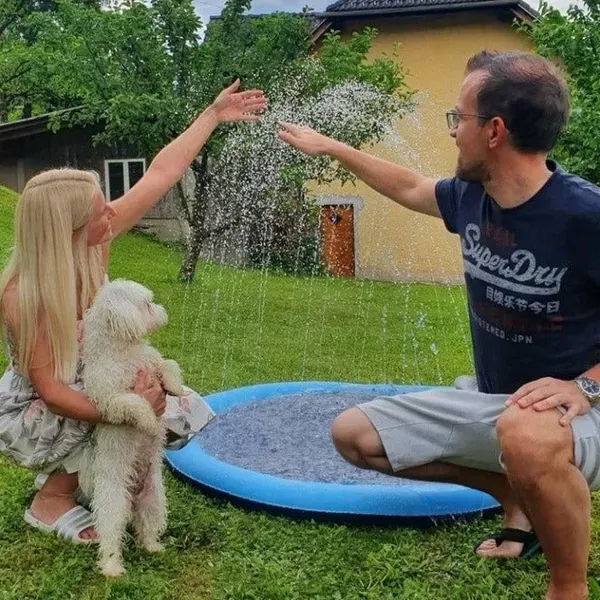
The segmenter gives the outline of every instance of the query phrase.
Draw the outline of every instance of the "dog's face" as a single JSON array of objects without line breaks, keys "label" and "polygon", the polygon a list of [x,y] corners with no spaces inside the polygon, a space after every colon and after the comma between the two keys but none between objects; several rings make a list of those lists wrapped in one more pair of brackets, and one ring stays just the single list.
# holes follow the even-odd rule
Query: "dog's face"
[{"label": "dog's face", "polygon": [[91,317],[106,325],[106,334],[114,338],[126,340],[139,340],[152,331],[166,324],[168,319],[165,309],[160,305],[153,303],[153,293],[143,286],[133,281],[121,279],[117,279],[102,286],[98,292],[93,304],[89,311]]}]

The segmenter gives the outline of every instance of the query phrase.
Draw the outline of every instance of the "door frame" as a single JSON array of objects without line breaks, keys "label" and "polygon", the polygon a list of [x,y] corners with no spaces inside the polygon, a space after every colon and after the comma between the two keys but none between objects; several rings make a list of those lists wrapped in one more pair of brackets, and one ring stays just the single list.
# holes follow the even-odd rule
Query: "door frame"
[{"label": "door frame", "polygon": [[359,262],[358,258],[358,222],[359,212],[364,208],[364,200],[361,196],[353,195],[325,194],[318,194],[315,200],[317,205],[321,207],[328,206],[352,205],[353,209],[353,237],[354,273],[354,277],[357,278],[357,266]]}]

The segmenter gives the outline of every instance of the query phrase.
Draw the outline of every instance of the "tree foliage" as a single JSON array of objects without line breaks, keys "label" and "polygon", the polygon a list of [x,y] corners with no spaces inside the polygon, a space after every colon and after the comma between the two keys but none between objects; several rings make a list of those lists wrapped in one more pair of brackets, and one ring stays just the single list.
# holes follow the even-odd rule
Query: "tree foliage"
[{"label": "tree foliage", "polygon": [[600,2],[596,0],[583,0],[583,6],[570,6],[565,15],[544,2],[541,7],[540,19],[533,24],[531,31],[536,50],[540,55],[559,62],[566,71],[570,87],[572,106],[570,120],[554,152],[554,156],[567,168],[582,176],[600,185],[600,137],[597,133],[600,110]]},{"label": "tree foliage", "polygon": [[[18,34],[7,54],[18,63],[21,51],[27,53],[28,72],[13,78],[24,101],[46,107],[79,107],[53,120],[54,129],[71,125],[102,125],[93,142],[109,146],[126,146],[151,158],[159,149],[184,130],[223,88],[239,77],[245,89],[259,88],[265,91],[278,111],[269,113],[262,124],[221,126],[192,165],[195,181],[194,193],[184,195],[183,209],[190,226],[190,237],[181,277],[190,281],[202,246],[214,236],[235,225],[242,213],[258,221],[267,205],[280,215],[292,197],[305,207],[304,190],[308,180],[347,179],[349,174],[325,159],[310,161],[274,146],[276,128],[274,115],[310,124],[356,147],[378,140],[387,125],[406,110],[411,97],[401,65],[395,56],[369,60],[369,51],[378,32],[369,28],[344,40],[338,32],[327,33],[316,52],[310,45],[310,23],[305,14],[276,13],[258,18],[248,17],[251,0],[228,0],[219,18],[208,23],[204,32],[191,0],[127,0],[100,11],[96,2],[75,0],[39,0],[40,10],[28,20],[21,17],[21,27],[35,27],[35,40],[28,46]],[[242,199],[230,174],[232,154],[236,154],[238,181],[244,165],[261,164],[272,169],[261,179],[274,181],[270,189],[260,185],[258,177],[251,194],[253,210],[241,210]],[[215,205],[216,198],[230,199],[227,210]],[[267,154],[273,152],[286,159],[274,161]],[[257,132],[265,144],[256,146]],[[6,0],[17,4],[34,0]],[[227,213],[231,218],[218,219]]]},{"label": "tree foliage", "polygon": [[[54,0],[3,0],[0,4],[0,122],[15,118],[29,117],[35,114],[72,106],[73,97],[66,86],[60,84],[61,74],[57,67],[56,56],[47,42],[49,38],[57,33],[55,25],[59,3]],[[80,6],[90,7],[98,14],[102,0],[72,0]],[[64,39],[64,32],[58,32],[59,37]]]}]

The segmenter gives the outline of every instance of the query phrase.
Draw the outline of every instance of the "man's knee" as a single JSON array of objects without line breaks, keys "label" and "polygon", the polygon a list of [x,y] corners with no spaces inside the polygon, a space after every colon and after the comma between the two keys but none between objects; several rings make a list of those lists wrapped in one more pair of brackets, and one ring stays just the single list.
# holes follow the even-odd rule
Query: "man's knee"
[{"label": "man's knee", "polygon": [[347,461],[361,468],[372,468],[367,458],[385,455],[378,433],[366,415],[359,408],[351,408],[340,414],[333,423],[331,430],[331,434],[334,445],[341,456]]},{"label": "man's knee", "polygon": [[496,431],[498,438],[500,444],[511,444],[515,443],[522,438],[522,434],[528,435],[525,427],[526,419],[521,419],[524,411],[519,407],[510,407],[501,414],[498,419],[496,425]]},{"label": "man's knee", "polygon": [[510,478],[519,479],[524,484],[530,483],[535,484],[541,476],[552,471],[555,465],[570,459],[571,434],[569,429],[561,426],[558,422],[560,416],[557,411],[550,411],[538,412],[531,408],[523,409],[517,406],[511,406],[500,416],[496,425],[496,430],[504,464]]}]

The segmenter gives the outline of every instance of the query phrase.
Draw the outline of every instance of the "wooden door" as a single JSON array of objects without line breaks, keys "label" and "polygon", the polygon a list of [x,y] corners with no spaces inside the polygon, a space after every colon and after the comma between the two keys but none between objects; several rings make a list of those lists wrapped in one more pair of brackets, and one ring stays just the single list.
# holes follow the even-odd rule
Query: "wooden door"
[{"label": "wooden door", "polygon": [[322,207],[320,223],[322,257],[329,274],[342,277],[351,277],[355,276],[354,231],[354,214],[353,205],[327,205]]}]

